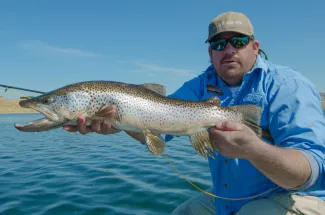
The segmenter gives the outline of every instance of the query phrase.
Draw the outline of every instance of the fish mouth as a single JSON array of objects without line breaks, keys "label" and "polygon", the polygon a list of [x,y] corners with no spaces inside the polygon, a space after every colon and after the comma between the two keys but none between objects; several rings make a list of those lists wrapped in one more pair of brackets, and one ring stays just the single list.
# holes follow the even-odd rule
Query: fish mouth
[{"label": "fish mouth", "polygon": [[24,125],[18,124],[17,123],[13,126],[17,129],[21,131],[30,132],[35,132],[46,131],[54,129],[63,126],[69,120],[60,118],[58,114],[54,111],[49,108],[48,106],[34,102],[27,100],[23,100],[19,102],[19,105],[24,108],[30,108],[44,115],[45,117],[28,123]]},{"label": "fish mouth", "polygon": [[24,125],[18,124],[14,124],[14,127],[19,130],[25,132],[39,132],[46,131],[61,127],[66,123],[67,123],[67,120],[60,122],[62,121],[53,121],[45,117],[31,122],[28,122],[30,123]]},{"label": "fish mouth", "polygon": [[47,105],[42,104],[35,101],[25,100],[23,100],[19,102],[19,105],[24,108],[30,108],[42,114],[49,119],[53,121],[59,121],[60,119],[59,115]]}]

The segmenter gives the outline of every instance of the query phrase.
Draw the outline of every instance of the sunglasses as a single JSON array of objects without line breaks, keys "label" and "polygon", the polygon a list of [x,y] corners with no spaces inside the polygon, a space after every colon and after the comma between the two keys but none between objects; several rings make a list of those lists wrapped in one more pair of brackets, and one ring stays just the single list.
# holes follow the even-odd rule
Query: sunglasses
[{"label": "sunglasses", "polygon": [[252,38],[253,37],[245,36],[233,36],[233,37],[225,39],[224,38],[212,41],[210,43],[212,49],[217,51],[221,51],[225,49],[227,45],[228,42],[230,42],[230,43],[234,48],[239,49],[247,45]]}]

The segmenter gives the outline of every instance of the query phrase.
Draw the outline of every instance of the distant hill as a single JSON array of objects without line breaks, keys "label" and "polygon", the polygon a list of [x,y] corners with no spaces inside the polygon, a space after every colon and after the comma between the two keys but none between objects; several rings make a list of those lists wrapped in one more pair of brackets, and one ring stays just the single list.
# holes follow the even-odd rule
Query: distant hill
[{"label": "distant hill", "polygon": [[320,94],[324,99],[325,97],[325,93],[324,92],[320,92]]},{"label": "distant hill", "polygon": [[19,99],[11,99],[5,98],[0,96],[0,114],[7,113],[37,113],[37,112],[31,109],[27,108],[21,108],[19,105]]}]

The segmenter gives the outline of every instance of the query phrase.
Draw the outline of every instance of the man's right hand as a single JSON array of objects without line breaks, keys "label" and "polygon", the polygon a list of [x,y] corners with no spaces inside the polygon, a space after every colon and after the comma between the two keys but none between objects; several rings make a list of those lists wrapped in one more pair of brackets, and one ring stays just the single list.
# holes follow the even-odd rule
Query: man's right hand
[{"label": "man's right hand", "polygon": [[[91,132],[95,132],[101,134],[114,134],[122,131],[117,129],[112,126],[112,122],[109,120],[93,120],[91,124],[87,127],[85,117],[81,116],[79,116],[77,120],[77,125],[68,125],[64,126],[64,129],[70,132],[77,132],[77,131],[82,134],[86,134]],[[117,111],[116,106],[111,106],[109,107],[105,106],[98,110],[109,118],[112,116],[115,116]]]},{"label": "man's right hand", "polygon": [[119,130],[113,127],[111,121],[107,120],[93,120],[91,124],[88,126],[87,127],[85,117],[81,116],[79,116],[77,121],[77,125],[68,125],[64,126],[64,129],[70,132],[77,132],[77,131],[82,134],[86,134],[91,132],[95,132],[101,134],[114,134],[119,132],[122,130]]},{"label": "man's right hand", "polygon": [[[112,126],[112,122],[109,120],[93,120],[91,124],[87,127],[85,117],[81,116],[79,116],[77,120],[77,125],[66,125],[65,124],[64,129],[70,132],[78,132],[82,134],[86,134],[91,132],[95,132],[101,134],[114,134],[122,131],[117,129]],[[105,115],[109,118],[113,116],[115,116],[117,111],[116,106],[113,106],[109,107],[102,107],[100,110],[101,114]],[[128,131],[125,132],[131,137],[142,143],[146,142],[145,141],[145,137],[144,137],[143,133],[134,132]]]}]

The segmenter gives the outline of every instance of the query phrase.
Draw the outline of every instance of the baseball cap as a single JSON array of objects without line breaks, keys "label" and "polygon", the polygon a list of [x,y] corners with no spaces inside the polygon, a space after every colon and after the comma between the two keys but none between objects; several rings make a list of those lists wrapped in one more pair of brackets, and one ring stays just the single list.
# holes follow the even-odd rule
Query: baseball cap
[{"label": "baseball cap", "polygon": [[237,12],[233,12],[229,12],[223,13],[220,15],[213,19],[209,25],[209,29],[208,38],[205,42],[205,43],[209,42],[212,38],[219,34],[223,32],[235,32],[250,36],[254,35],[254,32],[253,27],[248,17],[242,13]]}]

